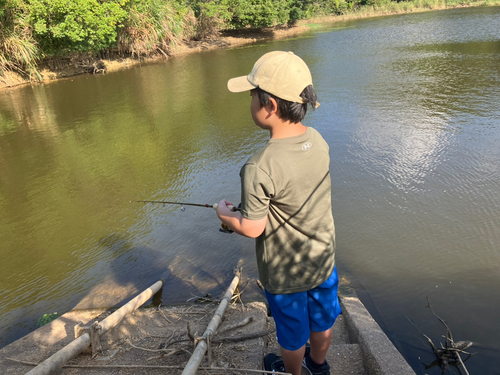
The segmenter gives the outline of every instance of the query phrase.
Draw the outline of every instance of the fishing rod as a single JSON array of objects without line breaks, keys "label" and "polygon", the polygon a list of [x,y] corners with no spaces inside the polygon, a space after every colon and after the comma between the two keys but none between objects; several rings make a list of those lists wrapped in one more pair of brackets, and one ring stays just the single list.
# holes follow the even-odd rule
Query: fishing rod
[{"label": "fishing rod", "polygon": [[[179,202],[161,201],[157,201],[141,200],[139,201],[130,201],[132,202],[143,203],[164,204],[180,205],[182,210],[183,206],[194,206],[201,207],[212,208],[216,210],[218,206],[218,203],[212,204],[214,205],[207,204],[185,203]],[[227,208],[231,211],[235,212],[236,211],[240,211],[241,209],[237,207],[232,205],[228,205]]]},{"label": "fishing rod", "polygon": [[[165,205],[167,204],[176,205],[180,205],[183,212],[184,210],[184,206],[194,206],[199,207],[212,208],[216,210],[218,206],[218,202],[212,205],[208,204],[185,203],[180,202],[160,201],[156,201],[142,200],[140,201],[131,201],[129,202],[144,203],[161,204]],[[234,232],[222,222],[221,224],[221,228],[219,228],[219,231],[230,234]],[[242,209],[233,205],[227,205],[227,209],[234,212]]]}]

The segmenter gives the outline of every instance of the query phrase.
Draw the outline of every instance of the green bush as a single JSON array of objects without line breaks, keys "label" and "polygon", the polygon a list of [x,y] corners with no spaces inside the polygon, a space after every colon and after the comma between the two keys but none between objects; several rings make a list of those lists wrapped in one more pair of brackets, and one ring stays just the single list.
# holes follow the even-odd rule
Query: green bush
[{"label": "green bush", "polygon": [[37,327],[41,327],[46,324],[47,324],[56,319],[57,319],[57,312],[53,312],[55,313],[45,314],[40,318],[38,320],[36,324]]},{"label": "green bush", "polygon": [[2,22],[2,26],[3,24],[3,20],[2,18],[4,17],[6,9],[6,0],[0,0],[0,19]]},{"label": "green bush", "polygon": [[268,27],[276,25],[283,25],[288,23],[290,19],[289,1],[285,0],[230,0],[229,3],[230,9],[233,15],[230,24],[236,28],[244,28],[248,26],[257,28],[264,27]]},{"label": "green bush", "polygon": [[128,15],[129,0],[29,0],[29,21],[34,27],[34,36],[43,52],[51,55],[66,54],[70,52],[97,52],[111,47],[116,41],[118,29],[122,26]]},{"label": "green bush", "polygon": [[360,2],[360,4],[369,6],[373,6],[378,7],[386,5],[392,2],[390,1],[392,0],[364,0]]},{"label": "green bush", "polygon": [[354,7],[355,3],[355,0],[315,0],[317,1],[307,0],[303,1],[297,0],[289,0],[290,14],[291,22],[300,19],[305,19],[317,16],[322,16],[336,14],[343,14]]}]

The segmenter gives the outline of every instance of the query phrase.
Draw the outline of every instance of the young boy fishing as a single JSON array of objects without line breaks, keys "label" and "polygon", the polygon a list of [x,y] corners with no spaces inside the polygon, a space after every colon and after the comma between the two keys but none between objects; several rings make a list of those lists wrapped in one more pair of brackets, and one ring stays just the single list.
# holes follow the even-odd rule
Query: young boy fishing
[{"label": "young boy fishing", "polygon": [[227,88],[232,92],[250,91],[252,99],[250,109],[254,124],[270,132],[270,138],[264,147],[248,159],[240,171],[241,183],[241,211],[233,212],[228,209],[229,202],[223,199],[218,205],[217,214],[221,221],[236,233],[256,239],[256,253],[260,280],[265,287],[267,299],[276,324],[278,341],[281,347],[281,357],[269,352],[264,359],[264,370],[284,372],[300,375],[303,365],[313,375],[330,375],[330,369],[326,357],[332,335],[332,327],[341,309],[337,298],[338,279],[334,260],[335,244],[335,232],[331,204],[331,182],[329,170],[329,147],[320,134],[315,130],[302,124],[309,104],[314,110],[319,104],[313,86],[311,73],[303,60],[291,52],[275,51],[263,55],[255,64],[249,75],[230,79]]}]

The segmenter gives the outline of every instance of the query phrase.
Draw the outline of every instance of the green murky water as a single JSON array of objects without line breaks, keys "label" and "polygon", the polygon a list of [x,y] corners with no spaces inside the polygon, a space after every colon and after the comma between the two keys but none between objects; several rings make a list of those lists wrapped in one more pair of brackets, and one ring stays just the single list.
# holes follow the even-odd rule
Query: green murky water
[{"label": "green murky water", "polygon": [[[494,374],[500,364],[499,334],[500,266],[500,7],[452,10],[354,21],[313,31],[303,37],[240,49],[206,52],[102,76],[83,76],[44,85],[0,91],[0,345],[6,345],[35,328],[36,320],[46,313],[63,313],[75,307],[110,306],[164,278],[166,282],[164,303],[184,302],[193,295],[220,294],[227,286],[233,268],[242,258],[247,278],[257,277],[252,240],[218,232],[219,223],[213,210],[203,208],[145,205],[129,201],[151,199],[213,204],[223,197],[239,203],[239,169],[246,159],[266,141],[268,135],[252,124],[247,94],[230,94],[225,87],[228,78],[248,73],[256,59],[269,50],[293,50],[310,65],[321,106],[305,120],[320,131],[330,144],[333,199],[338,241],[337,258],[339,273],[349,278],[370,311],[419,375],[426,372],[417,357],[428,363],[433,360],[406,315],[437,342],[445,331],[425,306],[428,296],[436,312],[448,322],[456,340],[474,340],[478,355],[466,363],[471,374]],[[246,298],[262,298],[252,282]]]}]

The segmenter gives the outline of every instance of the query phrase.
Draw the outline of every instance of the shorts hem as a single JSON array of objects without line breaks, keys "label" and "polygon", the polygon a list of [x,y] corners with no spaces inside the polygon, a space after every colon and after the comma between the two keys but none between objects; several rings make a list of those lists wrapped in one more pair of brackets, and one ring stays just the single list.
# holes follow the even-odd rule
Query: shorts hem
[{"label": "shorts hem", "polygon": [[300,349],[304,346],[305,346],[309,338],[309,336],[304,342],[303,344],[297,347],[287,346],[285,346],[280,343],[279,344],[279,339],[278,341],[279,345],[286,350],[291,351],[295,351]]},{"label": "shorts hem", "polygon": [[[314,332],[323,332],[328,330],[333,327],[334,323],[333,323],[323,327],[311,327],[310,330]],[[325,327],[327,328],[324,328]]]}]

